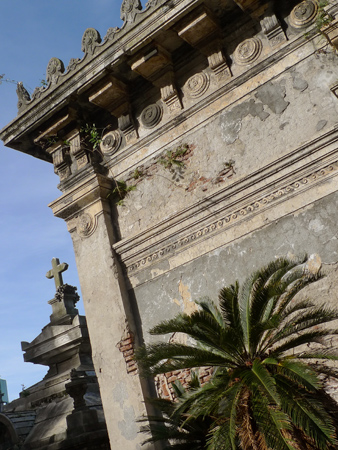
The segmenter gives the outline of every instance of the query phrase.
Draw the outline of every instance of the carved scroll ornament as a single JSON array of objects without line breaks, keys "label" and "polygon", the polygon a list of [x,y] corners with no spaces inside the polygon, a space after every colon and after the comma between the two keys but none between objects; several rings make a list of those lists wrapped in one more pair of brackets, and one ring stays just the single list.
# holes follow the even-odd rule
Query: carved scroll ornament
[{"label": "carved scroll ornament", "polygon": [[123,21],[127,23],[133,23],[137,14],[138,14],[141,9],[142,11],[142,6],[140,0],[123,0],[123,2],[121,6],[120,16]]},{"label": "carved scroll ornament", "polygon": [[99,32],[93,28],[89,28],[85,30],[85,31],[82,38],[82,51],[86,54],[93,55],[96,47],[100,44],[101,40],[101,38]]},{"label": "carved scroll ornament", "polygon": [[78,219],[77,228],[77,233],[82,237],[87,237],[91,235],[95,230],[95,221],[93,217],[88,213],[82,213]]},{"label": "carved scroll ornament", "polygon": [[63,74],[64,70],[64,65],[62,61],[59,59],[54,57],[52,58],[51,58],[47,66],[46,73],[46,79],[47,83],[49,83],[53,85],[57,84],[59,77]]}]

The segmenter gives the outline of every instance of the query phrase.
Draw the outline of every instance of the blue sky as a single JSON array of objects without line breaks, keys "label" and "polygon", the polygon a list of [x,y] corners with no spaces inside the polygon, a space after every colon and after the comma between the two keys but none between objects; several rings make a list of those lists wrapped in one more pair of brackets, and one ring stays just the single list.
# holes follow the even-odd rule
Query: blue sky
[{"label": "blue sky", "polygon": [[[54,173],[52,165],[5,147],[0,141],[0,292],[0,377],[7,380],[10,400],[16,399],[24,384],[27,388],[42,379],[46,372],[46,368],[23,362],[23,355],[20,342],[33,340],[48,322],[52,309],[46,302],[54,297],[55,290],[53,280],[49,280],[44,276],[51,266],[51,258],[57,257],[71,266],[64,274],[64,282],[80,287],[77,275],[71,240],[64,221],[54,217],[47,205],[62,194],[57,190],[58,178]],[[10,80],[21,81],[30,92],[44,79],[47,65],[51,57],[59,57],[66,67],[71,58],[82,58],[81,39],[86,28],[92,27],[98,30],[103,38],[108,28],[121,25],[120,14],[121,0],[0,0],[0,73]],[[14,119],[17,113],[16,84],[2,83],[0,87],[0,129]],[[78,305],[80,312],[84,313],[81,299]]]}]

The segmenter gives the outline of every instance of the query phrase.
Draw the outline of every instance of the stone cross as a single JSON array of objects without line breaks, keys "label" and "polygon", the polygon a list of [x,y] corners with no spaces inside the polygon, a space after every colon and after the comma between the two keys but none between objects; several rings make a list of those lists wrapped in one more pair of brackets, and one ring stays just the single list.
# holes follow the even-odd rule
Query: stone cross
[{"label": "stone cross", "polygon": [[46,277],[49,279],[54,278],[56,290],[57,288],[63,285],[62,272],[66,271],[68,269],[68,265],[69,264],[65,263],[60,264],[60,262],[58,258],[53,258],[52,261],[52,269],[47,272]]}]

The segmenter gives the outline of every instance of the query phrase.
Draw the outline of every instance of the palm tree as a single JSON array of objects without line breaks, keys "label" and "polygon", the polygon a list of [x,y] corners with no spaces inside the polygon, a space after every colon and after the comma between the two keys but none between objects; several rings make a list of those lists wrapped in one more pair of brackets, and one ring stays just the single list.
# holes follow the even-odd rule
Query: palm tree
[{"label": "palm tree", "polygon": [[338,329],[329,329],[326,324],[338,318],[338,312],[322,305],[316,305],[308,299],[295,300],[296,294],[320,277],[308,273],[305,268],[305,260],[296,262],[288,259],[279,259],[253,274],[240,287],[238,282],[221,290],[219,296],[219,308],[209,301],[198,302],[199,310],[190,315],[181,314],[154,327],[150,332],[155,335],[180,332],[189,336],[188,344],[170,343],[160,343],[143,347],[137,353],[137,358],[146,376],[187,368],[214,366],[215,372],[211,382],[198,389],[186,393],[176,405],[170,416],[176,419],[183,414],[186,424],[201,417],[213,418],[206,445],[207,450],[237,449],[250,450],[301,450],[328,449],[337,444],[336,431],[335,403],[324,391],[325,379],[338,379],[338,371],[331,362],[338,359],[338,353],[325,346],[327,339],[338,333]]}]

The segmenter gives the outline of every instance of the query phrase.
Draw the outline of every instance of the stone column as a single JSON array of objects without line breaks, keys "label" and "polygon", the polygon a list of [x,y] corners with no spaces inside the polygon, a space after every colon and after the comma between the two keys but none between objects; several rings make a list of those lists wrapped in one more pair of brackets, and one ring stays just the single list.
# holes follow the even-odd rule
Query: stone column
[{"label": "stone column", "polygon": [[68,189],[65,194],[50,205],[55,216],[65,219],[72,237],[93,354],[93,360],[100,387],[104,411],[112,449],[136,450],[144,438],[138,433],[139,425],[134,421],[145,413],[144,400],[140,378],[135,370],[127,370],[128,361],[120,347],[129,335],[135,330],[132,313],[124,283],[123,276],[112,250],[112,245],[115,240],[111,217],[111,210],[107,196],[114,186],[113,181],[101,174],[92,173]]}]

